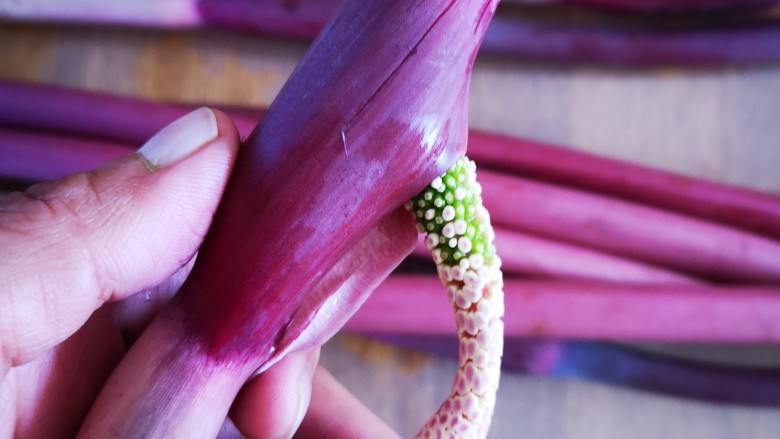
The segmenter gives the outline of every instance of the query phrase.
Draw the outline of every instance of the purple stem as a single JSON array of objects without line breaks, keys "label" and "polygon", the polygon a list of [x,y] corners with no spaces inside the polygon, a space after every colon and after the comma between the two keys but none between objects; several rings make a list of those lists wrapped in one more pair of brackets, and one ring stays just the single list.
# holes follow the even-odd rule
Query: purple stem
[{"label": "purple stem", "polygon": [[482,196],[495,224],[553,239],[596,249],[710,279],[729,282],[780,283],[780,242],[769,238],[707,221],[636,203],[620,200],[605,195],[483,170],[478,173],[483,187]]},{"label": "purple stem", "polygon": [[197,7],[203,22],[207,25],[229,29],[256,32],[281,37],[287,37],[304,40],[312,40],[317,35],[337,9],[341,0],[277,0],[267,1],[245,0],[197,0]]},{"label": "purple stem", "polygon": [[32,182],[54,179],[70,174],[89,170],[128,153],[133,150],[126,145],[103,140],[94,140],[37,131],[16,130],[0,127],[0,173],[0,177]]},{"label": "purple stem", "polygon": [[[770,62],[780,60],[780,25],[759,23],[748,26],[676,30],[650,29],[646,30],[603,27],[579,27],[571,25],[540,22],[498,14],[487,30],[481,51],[487,53],[547,61],[633,66],[684,65],[689,66],[738,65]],[[205,23],[231,29],[250,30],[277,36],[290,36],[308,40],[317,33],[317,26],[325,22],[339,2],[332,0],[261,3],[248,0],[230,1],[202,0],[198,3]],[[724,9],[739,3],[742,8],[773,4],[776,0],[725,0],[712,2],[693,0],[679,2],[672,0],[574,0],[616,8],[642,10],[665,10]]]},{"label": "purple stem", "polygon": [[0,81],[0,125],[35,130],[54,131],[136,144],[148,139],[170,122],[182,116],[192,109],[188,108],[146,100],[56,86],[49,86],[19,82]]},{"label": "purple stem", "polygon": [[761,192],[732,186],[664,171],[554,145],[472,130],[469,137],[469,156],[483,167],[544,181],[601,193],[702,218],[709,221],[718,222],[780,239],[780,194]]},{"label": "purple stem", "polygon": [[[505,370],[537,375],[588,380],[657,393],[718,403],[735,404],[751,406],[780,406],[780,370],[764,368],[725,366],[702,362],[670,358],[604,342],[544,339],[506,338],[501,366]],[[446,357],[455,357],[458,343],[454,336],[391,334],[369,334],[370,337],[399,346]]]},{"label": "purple stem", "polygon": [[[137,147],[167,125],[195,108],[193,104],[177,105],[130,97],[59,86],[0,80],[0,126],[65,133],[125,143]],[[263,114],[263,110],[217,105],[216,108],[223,109],[230,114],[242,136],[248,136]]]},{"label": "purple stem", "polygon": [[[703,67],[759,64],[780,61],[780,25],[770,17],[751,17],[744,24],[718,24],[713,27],[693,27],[677,29],[666,29],[656,26],[643,29],[629,27],[624,29],[609,25],[596,27],[565,24],[565,16],[557,23],[549,23],[528,18],[499,14],[488,29],[481,51],[518,58],[566,63],[579,63],[642,67],[677,66]],[[160,6],[155,3],[144,9],[133,7],[133,2],[123,0],[106,4],[105,9],[96,10],[90,2],[73,2],[22,7],[9,12],[9,18],[26,21],[49,22],[101,23],[150,27],[185,28],[210,26],[262,33],[273,36],[312,40],[336,10],[340,2],[336,0],[255,1],[247,0],[185,0],[173,5]],[[602,5],[614,8],[653,11],[720,9],[739,4],[741,11],[777,2],[773,0],[717,0],[713,2],[690,0],[679,2],[671,0],[572,0],[579,2]]]},{"label": "purple stem", "polygon": [[579,26],[551,23],[539,23],[504,17],[496,17],[485,37],[484,48],[490,53],[525,59],[559,62],[635,67],[685,66],[696,67],[710,67],[722,65],[743,65],[776,62],[780,59],[780,24],[773,22],[729,27],[671,30],[643,29],[624,29],[590,26]]},{"label": "purple stem", "polygon": [[778,0],[561,0],[567,3],[578,4],[620,11],[625,11],[649,13],[659,13],[682,12],[688,13],[701,12],[730,11],[741,11],[758,9],[772,6],[778,4]]},{"label": "purple stem", "polygon": [[[643,284],[690,285],[703,283],[703,281],[680,273],[588,248],[565,243],[503,228],[495,227],[495,243],[496,249],[502,260],[501,268],[504,275],[524,275],[544,278],[573,279],[585,281],[604,281]],[[431,254],[420,237],[414,252],[416,256],[431,261]]]},{"label": "purple stem", "polygon": [[[598,282],[505,279],[505,333],[507,337],[548,337],[645,341],[686,342],[777,343],[780,339],[780,324],[775,316],[780,315],[780,287],[650,285]],[[364,332],[400,332],[414,334],[450,334],[455,328],[452,312],[438,278],[432,275],[406,275],[396,274],[385,280],[347,324],[347,328]]]}]

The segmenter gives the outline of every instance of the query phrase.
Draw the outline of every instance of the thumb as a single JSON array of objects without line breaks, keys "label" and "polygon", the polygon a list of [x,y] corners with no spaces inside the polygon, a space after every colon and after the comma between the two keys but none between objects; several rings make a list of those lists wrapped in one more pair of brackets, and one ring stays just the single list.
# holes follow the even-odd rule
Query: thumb
[{"label": "thumb", "polygon": [[75,332],[97,308],[107,301],[119,299],[162,282],[190,259],[197,249],[209,226],[236,155],[239,141],[235,128],[226,115],[202,107],[172,123],[153,137],[137,152],[92,171],[33,186],[23,193],[14,193],[0,199],[0,310],[0,371],[29,361]]}]

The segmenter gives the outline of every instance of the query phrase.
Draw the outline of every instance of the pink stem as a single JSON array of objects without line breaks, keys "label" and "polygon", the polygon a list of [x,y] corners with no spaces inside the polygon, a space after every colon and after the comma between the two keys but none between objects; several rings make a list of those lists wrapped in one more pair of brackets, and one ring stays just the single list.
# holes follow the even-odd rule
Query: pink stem
[{"label": "pink stem", "polygon": [[[178,105],[59,86],[0,80],[0,126],[58,132],[128,143],[136,147],[167,125],[195,108],[194,104]],[[217,104],[209,106],[228,112],[242,136],[248,136],[264,114],[264,109],[236,107]]]},{"label": "pink stem", "polygon": [[743,11],[764,8],[778,4],[778,0],[563,0],[564,2],[624,11],[651,13],[686,12]]},{"label": "pink stem", "polygon": [[[703,282],[680,273],[591,249],[548,239],[504,228],[495,227],[495,245],[502,262],[502,272],[506,275],[518,274],[549,278],[604,281],[646,284],[689,285]],[[420,238],[413,253],[417,257],[430,259],[430,251],[425,247],[424,240]]]},{"label": "pink stem", "polygon": [[[643,28],[634,27],[621,28],[611,25],[585,27],[568,24],[565,17],[554,23],[499,14],[486,34],[482,48],[485,52],[519,58],[571,63],[589,63],[626,66],[656,66],[677,65],[699,67],[723,65],[746,65],[780,61],[780,25],[760,16],[743,25],[716,23],[714,27],[672,29],[655,27]],[[266,2],[246,0],[180,0],[164,2],[149,2],[140,7],[134,1],[118,0],[97,9],[91,2],[78,1],[62,2],[40,2],[33,2],[20,2],[18,7],[6,12],[10,19],[39,22],[105,24],[171,28],[187,28],[213,26],[262,33],[275,36],[312,40],[336,10],[340,2],[336,0],[297,0],[293,2],[277,1]],[[777,2],[773,0],[718,0],[711,2],[692,0],[677,2],[670,0],[568,0],[626,10],[649,11],[684,11],[726,9],[733,5],[743,11]]]},{"label": "pink stem", "polygon": [[[507,337],[530,336],[547,336],[568,338],[628,340],[775,343],[780,341],[780,291],[778,287],[669,286],[559,281],[536,281],[507,279],[505,283],[505,333]],[[347,329],[366,332],[385,332],[431,334],[451,334],[455,327],[447,297],[441,290],[440,281],[434,276],[393,275],[380,285],[364,305],[346,325]]]},{"label": "pink stem", "polygon": [[17,130],[0,127],[0,177],[15,179],[31,182],[54,179],[73,173],[90,170],[118,157],[128,154],[132,149],[126,145],[103,140],[94,140],[36,131]]},{"label": "pink stem", "polygon": [[780,239],[780,195],[750,190],[681,175],[549,144],[472,130],[469,135],[469,155],[482,167],[486,167],[536,179],[602,193],[730,225]]},{"label": "pink stem", "polygon": [[[704,361],[696,361],[656,355],[629,347],[607,342],[591,341],[563,340],[544,338],[515,337],[505,340],[501,369],[528,374],[594,381],[672,396],[696,399],[714,403],[763,407],[780,407],[780,370],[776,368],[720,365]],[[457,350],[457,340],[450,335],[390,334],[368,334],[371,337],[406,348],[449,357]]]},{"label": "pink stem", "polygon": [[124,97],[101,93],[55,86],[14,82],[0,81],[0,125],[37,130],[42,129],[136,144],[149,138],[169,123],[189,112],[191,108],[129,97]]},{"label": "pink stem", "polygon": [[236,0],[197,0],[197,7],[204,24],[223,28],[263,33],[269,35],[306,40],[311,40],[318,34],[328,20],[335,12],[341,1],[335,0],[297,0],[290,2],[277,0],[271,1]]},{"label": "pink stem", "polygon": [[741,25],[724,25],[714,28],[670,29],[625,29],[607,26],[580,26],[563,23],[550,23],[497,16],[485,38],[484,46],[490,53],[524,59],[585,64],[599,64],[629,67],[651,67],[670,66],[709,67],[727,65],[745,65],[777,62],[780,58],[780,24],[772,21]]},{"label": "pink stem", "polygon": [[561,241],[589,247],[708,278],[730,282],[775,283],[780,282],[780,242],[732,228],[642,205],[600,195],[517,177],[513,177],[483,170],[478,174],[482,183],[484,201],[496,225],[520,230]]}]

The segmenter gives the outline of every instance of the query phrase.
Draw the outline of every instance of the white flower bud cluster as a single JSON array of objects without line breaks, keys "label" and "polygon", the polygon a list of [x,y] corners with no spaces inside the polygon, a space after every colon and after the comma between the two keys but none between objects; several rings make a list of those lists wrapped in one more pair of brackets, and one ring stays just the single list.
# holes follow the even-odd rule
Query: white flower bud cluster
[{"label": "white flower bud cluster", "polygon": [[499,260],[493,245],[494,236],[488,213],[482,205],[481,188],[477,182],[474,163],[464,157],[442,176],[434,180],[428,188],[406,205],[417,217],[419,229],[426,233],[426,245],[432,253],[440,279],[445,286],[454,310],[459,339],[458,371],[448,398],[417,434],[415,438],[447,438],[478,439],[486,436],[493,410],[500,373],[500,361],[503,349],[503,324],[501,320],[504,313],[503,283]]}]

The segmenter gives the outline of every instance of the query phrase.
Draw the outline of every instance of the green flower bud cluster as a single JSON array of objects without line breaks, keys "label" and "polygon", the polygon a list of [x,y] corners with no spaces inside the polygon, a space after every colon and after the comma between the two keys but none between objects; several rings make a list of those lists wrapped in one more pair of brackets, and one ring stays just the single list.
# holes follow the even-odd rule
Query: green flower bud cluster
[{"label": "green flower bud cluster", "polygon": [[489,225],[489,214],[482,205],[481,194],[481,187],[476,180],[476,164],[463,156],[452,167],[406,204],[406,208],[415,215],[420,231],[426,233],[426,244],[433,253],[436,264],[456,265],[460,260],[473,257],[485,263],[490,264],[495,254],[493,230]]}]

